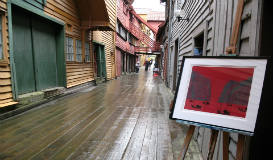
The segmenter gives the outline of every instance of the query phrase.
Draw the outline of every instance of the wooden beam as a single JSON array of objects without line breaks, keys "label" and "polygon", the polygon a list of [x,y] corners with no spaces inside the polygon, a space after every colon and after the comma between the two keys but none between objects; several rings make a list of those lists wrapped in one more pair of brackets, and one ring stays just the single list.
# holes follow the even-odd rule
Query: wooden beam
[{"label": "wooden beam", "polygon": [[236,156],[236,160],[242,160],[243,158],[244,147],[245,141],[246,136],[245,136],[241,134],[238,135],[237,149]]},{"label": "wooden beam", "polygon": [[229,151],[229,133],[224,131],[223,134],[223,160],[227,160],[230,158],[228,157]]},{"label": "wooden beam", "polygon": [[227,47],[226,52],[228,54],[235,54],[236,52],[236,46],[238,39],[239,35],[239,31],[241,22],[241,19],[243,11],[244,4],[244,0],[238,0],[238,3],[236,12],[235,21],[233,27],[232,33],[230,41],[230,45],[231,46]]},{"label": "wooden beam", "polygon": [[192,125],[190,125],[190,126],[187,133],[186,138],[184,140],[184,144],[183,144],[181,153],[178,159],[180,160],[184,160],[186,153],[187,153],[188,147],[192,138],[194,131],[196,127]]},{"label": "wooden beam", "polygon": [[82,62],[85,62],[85,30],[83,29],[81,29],[81,35],[82,49]]},{"label": "wooden beam", "polygon": [[217,140],[219,131],[217,130],[213,130],[212,128],[211,133],[209,147],[209,151],[207,156],[207,160],[211,160],[213,159],[213,155],[214,153]]}]

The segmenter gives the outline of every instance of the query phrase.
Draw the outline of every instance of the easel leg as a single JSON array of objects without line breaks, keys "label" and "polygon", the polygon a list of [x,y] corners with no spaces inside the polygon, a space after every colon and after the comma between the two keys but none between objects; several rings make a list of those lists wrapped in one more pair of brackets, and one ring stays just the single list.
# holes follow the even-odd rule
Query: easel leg
[{"label": "easel leg", "polygon": [[239,134],[238,137],[237,149],[236,156],[236,160],[242,160],[243,158],[244,145],[246,136]]},{"label": "easel leg", "polygon": [[229,152],[229,133],[227,132],[223,132],[223,160],[228,160],[229,158],[229,154],[228,156]]},{"label": "easel leg", "polygon": [[213,156],[216,144],[219,131],[215,130],[210,130],[212,131],[211,134],[209,146],[209,152],[207,158],[207,160],[212,160],[213,158]]},{"label": "easel leg", "polygon": [[190,126],[188,130],[187,134],[182,147],[182,151],[180,157],[179,156],[178,160],[184,160],[186,153],[188,149],[188,147],[192,138],[195,128],[195,126],[191,125]]}]

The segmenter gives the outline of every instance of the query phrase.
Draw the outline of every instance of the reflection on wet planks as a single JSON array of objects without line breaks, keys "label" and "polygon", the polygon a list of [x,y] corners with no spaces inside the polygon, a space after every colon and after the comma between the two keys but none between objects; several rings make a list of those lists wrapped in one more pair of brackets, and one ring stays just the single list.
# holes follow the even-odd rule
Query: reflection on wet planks
[{"label": "reflection on wet planks", "polygon": [[158,76],[154,78],[151,73],[146,73],[143,71],[138,74],[127,75],[99,86],[89,92],[87,91],[59,99],[49,104],[4,121],[0,122],[0,159],[83,159],[102,159],[117,160],[122,159],[126,160],[131,159],[147,159],[170,160],[174,159],[173,153],[181,148],[172,148],[172,137],[169,128],[169,124],[175,122],[168,120],[168,106],[171,96]]}]

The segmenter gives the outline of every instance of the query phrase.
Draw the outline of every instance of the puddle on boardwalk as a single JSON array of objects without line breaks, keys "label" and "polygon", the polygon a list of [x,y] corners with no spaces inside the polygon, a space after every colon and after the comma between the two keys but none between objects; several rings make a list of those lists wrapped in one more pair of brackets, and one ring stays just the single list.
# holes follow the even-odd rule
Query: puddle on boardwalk
[{"label": "puddle on boardwalk", "polygon": [[0,159],[103,159],[125,159],[146,159],[171,160],[176,158],[176,153],[181,147],[176,144],[176,148],[172,148],[173,141],[180,133],[175,129],[176,134],[170,133],[169,124],[176,123],[168,119],[168,109],[171,97],[172,97],[159,77],[153,77],[152,72],[146,72],[142,69],[140,73],[127,75],[98,86],[83,90],[81,92],[57,100],[41,107],[32,110],[25,113],[0,122]]}]

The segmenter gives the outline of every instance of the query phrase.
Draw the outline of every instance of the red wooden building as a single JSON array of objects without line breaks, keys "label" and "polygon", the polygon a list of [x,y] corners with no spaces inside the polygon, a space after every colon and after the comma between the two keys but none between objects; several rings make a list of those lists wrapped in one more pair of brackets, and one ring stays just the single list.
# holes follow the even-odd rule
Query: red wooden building
[{"label": "red wooden building", "polygon": [[117,16],[116,39],[116,54],[117,76],[119,76],[123,73],[129,73],[135,71],[135,64],[139,53],[140,54],[151,54],[156,51],[160,51],[159,45],[155,42],[155,38],[157,30],[155,29],[138,15],[136,13],[132,6],[133,0],[117,0]]}]

